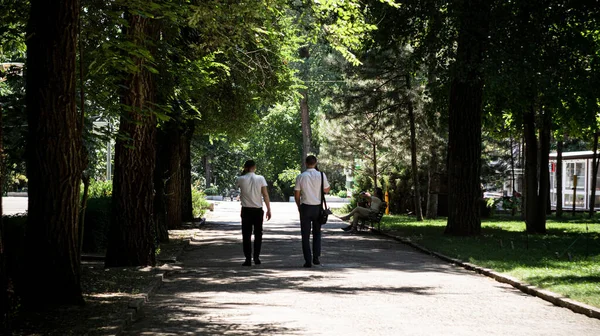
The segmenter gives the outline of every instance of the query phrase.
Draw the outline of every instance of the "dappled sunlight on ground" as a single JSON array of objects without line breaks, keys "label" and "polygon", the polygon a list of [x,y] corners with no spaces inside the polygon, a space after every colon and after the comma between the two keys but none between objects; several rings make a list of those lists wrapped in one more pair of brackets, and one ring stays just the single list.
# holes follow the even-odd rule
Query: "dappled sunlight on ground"
[{"label": "dappled sunlight on ground", "polygon": [[217,334],[238,335],[398,335],[402,334],[425,335],[449,334],[472,335],[562,335],[567,332],[582,335],[596,335],[600,322],[555,307],[546,302],[523,294],[518,290],[429,257],[396,242],[370,233],[350,234],[339,229],[347,225],[334,217],[323,228],[323,248],[320,265],[308,269],[301,267],[303,261],[297,212],[293,204],[273,203],[274,218],[264,225],[263,249],[261,255],[262,264],[244,268],[238,202],[223,202],[215,206],[215,211],[187,249],[182,259],[182,269],[169,272],[162,288],[149,304],[142,319],[131,327],[128,335],[213,335]]}]

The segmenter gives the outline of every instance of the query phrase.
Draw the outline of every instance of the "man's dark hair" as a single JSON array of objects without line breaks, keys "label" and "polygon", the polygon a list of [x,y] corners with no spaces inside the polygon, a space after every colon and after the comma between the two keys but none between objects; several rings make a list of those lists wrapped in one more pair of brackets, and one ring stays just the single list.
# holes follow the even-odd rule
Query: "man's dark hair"
[{"label": "man's dark hair", "polygon": [[317,162],[317,158],[314,155],[310,155],[306,157],[305,161],[306,165],[310,166],[314,166]]},{"label": "man's dark hair", "polygon": [[256,166],[256,164],[254,160],[247,160],[244,164],[243,170],[241,174],[242,175],[244,175],[249,172],[250,169]]}]

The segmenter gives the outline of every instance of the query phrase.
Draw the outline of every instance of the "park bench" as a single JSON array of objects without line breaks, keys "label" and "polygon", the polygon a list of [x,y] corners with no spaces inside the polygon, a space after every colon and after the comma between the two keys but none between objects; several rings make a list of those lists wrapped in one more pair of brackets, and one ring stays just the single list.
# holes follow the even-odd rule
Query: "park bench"
[{"label": "park bench", "polygon": [[360,231],[374,229],[376,224],[379,231],[382,218],[387,208],[387,202],[382,202],[379,208],[379,212],[371,212],[368,218],[360,219],[358,225],[358,230]]}]

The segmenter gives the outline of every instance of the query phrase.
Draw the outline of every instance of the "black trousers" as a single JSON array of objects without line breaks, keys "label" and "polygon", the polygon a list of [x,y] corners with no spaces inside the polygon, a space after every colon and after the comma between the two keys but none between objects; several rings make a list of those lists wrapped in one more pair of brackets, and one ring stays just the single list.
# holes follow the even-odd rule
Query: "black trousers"
[{"label": "black trousers", "polygon": [[[319,216],[321,205],[311,205],[301,204],[300,209],[300,218],[302,241],[302,247],[304,258],[306,263],[311,263],[313,257],[320,257],[321,253],[321,226],[319,222]],[[313,242],[313,249],[311,252],[310,241],[310,236],[312,230]]]},{"label": "black trousers", "polygon": [[[260,256],[262,242],[263,226],[263,218],[264,212],[262,208],[258,208],[242,207],[241,215],[243,242],[243,251],[246,259],[251,259],[252,255],[255,259]],[[253,231],[255,236],[254,243],[254,253],[252,254],[252,249],[251,238]]]}]

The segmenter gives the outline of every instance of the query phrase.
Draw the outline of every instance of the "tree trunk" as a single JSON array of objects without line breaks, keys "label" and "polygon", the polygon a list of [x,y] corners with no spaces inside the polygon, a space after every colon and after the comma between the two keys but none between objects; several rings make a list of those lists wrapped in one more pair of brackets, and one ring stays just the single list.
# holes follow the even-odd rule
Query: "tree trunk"
[{"label": "tree trunk", "polygon": [[599,138],[597,130],[594,134],[593,154],[592,167],[592,174],[591,188],[590,186],[591,191],[589,211],[589,218],[593,217],[595,210],[595,203],[596,189],[598,169],[598,157],[597,153],[598,147],[598,142]]},{"label": "tree trunk", "polygon": [[551,124],[551,111],[545,110],[542,116],[542,124],[539,131],[540,145],[539,183],[538,208],[538,212],[535,230],[535,233],[546,233],[546,208],[548,203],[549,191],[549,160],[550,146]]},{"label": "tree trunk", "polygon": [[455,235],[479,235],[481,231],[480,209],[482,200],[482,192],[480,183],[481,163],[481,140],[483,88],[484,84],[482,67],[484,54],[487,47],[489,26],[488,19],[490,9],[487,0],[467,0],[462,3],[459,18],[459,31],[455,75],[451,82],[449,109],[448,177],[448,220],[445,233]]},{"label": "tree trunk", "polygon": [[31,10],[28,26],[26,78],[26,105],[28,120],[28,140],[26,157],[28,182],[28,222],[26,232],[27,245],[20,284],[22,297],[27,304],[83,304],[80,282],[79,245],[78,237],[80,184],[83,166],[81,157],[82,141],[82,132],[76,107],[76,94],[75,90],[77,31],[80,8],[80,0],[66,0],[61,2],[31,1]]},{"label": "tree trunk", "polygon": [[206,154],[203,158],[203,162],[205,171],[205,187],[207,188],[211,186],[212,173],[211,160],[210,154]]},{"label": "tree trunk", "polygon": [[[423,221],[420,193],[419,178],[418,174],[417,155],[416,132],[414,109],[414,107],[410,96],[406,96],[406,101],[408,109],[410,128],[411,150],[411,162],[413,182],[414,194],[414,199],[415,213],[417,221]],[[406,76],[407,85],[407,89],[410,90],[412,86],[411,85],[410,75]]]},{"label": "tree trunk", "polygon": [[428,194],[427,211],[426,215],[428,219],[433,219],[437,218],[438,206],[438,200],[437,179],[434,178],[434,176],[437,172],[437,156],[434,148],[431,154],[428,176]]},{"label": "tree trunk", "polygon": [[82,180],[84,187],[81,204],[80,210],[79,237],[79,252],[78,254],[81,262],[81,254],[83,249],[83,245],[85,229],[85,214],[87,206],[88,197],[89,197],[90,176],[84,173]]},{"label": "tree trunk", "polygon": [[183,138],[177,122],[170,122],[166,128],[166,142],[164,143],[166,151],[165,161],[166,165],[165,188],[167,220],[167,227],[170,229],[177,229],[181,228],[182,216],[182,177],[181,164],[182,160],[180,156]]},{"label": "tree trunk", "polygon": [[[521,197],[521,218],[524,222],[526,220],[527,198],[527,186],[525,172],[521,176],[521,184],[522,188]],[[525,134],[523,131],[523,135],[520,141],[520,155],[519,159],[521,168],[525,168]]]},{"label": "tree trunk", "polygon": [[378,187],[378,183],[377,158],[377,146],[375,142],[372,142],[372,151],[373,157],[372,155],[373,170],[373,174],[374,188],[376,188]]},{"label": "tree trunk", "polygon": [[10,335],[8,324],[8,315],[9,310],[8,299],[8,278],[6,262],[6,258],[4,244],[4,238],[3,209],[2,202],[4,174],[3,164],[4,160],[3,141],[2,143],[3,135],[2,106],[0,103],[0,334],[5,334]]},{"label": "tree trunk", "polygon": [[188,126],[183,135],[184,137],[183,143],[181,149],[181,156],[182,164],[181,162],[182,178],[182,221],[189,222],[194,220],[192,200],[191,171],[192,167],[191,158],[191,143],[194,131],[194,123],[188,123]]},{"label": "tree trunk", "polygon": [[[514,144],[512,134],[510,136],[510,148],[511,170],[511,199],[516,202],[516,195],[515,197],[516,189],[515,170],[514,149]],[[515,217],[516,210],[516,206],[514,203],[513,206],[511,210],[511,215]]]},{"label": "tree trunk", "polygon": [[162,130],[158,130],[157,133],[156,158],[154,176],[154,188],[155,192],[154,199],[154,217],[158,243],[167,243],[169,240],[167,218],[167,213],[165,189],[166,164],[168,161],[165,157],[165,151],[166,136]]},{"label": "tree trunk", "polygon": [[537,140],[535,132],[535,113],[533,105],[529,110],[524,113],[524,132],[526,148],[525,157],[525,178],[526,192],[525,196],[526,202],[525,214],[527,230],[530,233],[535,233],[538,226],[537,222],[538,220],[538,184],[537,175],[538,173]]},{"label": "tree trunk", "polygon": [[563,166],[562,168],[563,162],[562,158],[563,150],[563,141],[559,140],[557,143],[557,151],[556,174],[556,182],[557,186],[556,188],[557,192],[556,211],[556,217],[561,218],[563,213],[563,209],[562,205],[563,201],[563,192],[562,194],[563,184],[562,176],[563,170]]},{"label": "tree trunk", "polygon": [[[303,145],[302,150],[302,170],[306,170],[305,158],[310,154],[311,150],[311,126],[309,109],[308,100],[308,89],[304,89],[300,92],[302,97],[300,101],[301,122],[302,126],[302,140]],[[310,56],[310,52],[308,47],[301,47],[299,53],[301,58],[307,62]],[[308,70],[308,66],[305,66],[302,72],[306,80]]]},{"label": "tree trunk", "polygon": [[[111,225],[105,263],[106,267],[155,265],[155,256],[154,197],[153,175],[155,167],[156,119],[152,111],[155,93],[153,75],[145,66],[146,59],[136,56],[131,57],[138,71],[126,74],[122,103],[125,107],[120,122],[119,137],[115,146],[115,168],[113,186]],[[152,18],[126,13],[128,25],[124,30],[128,41],[138,47],[147,47],[154,36],[152,29]]]}]

